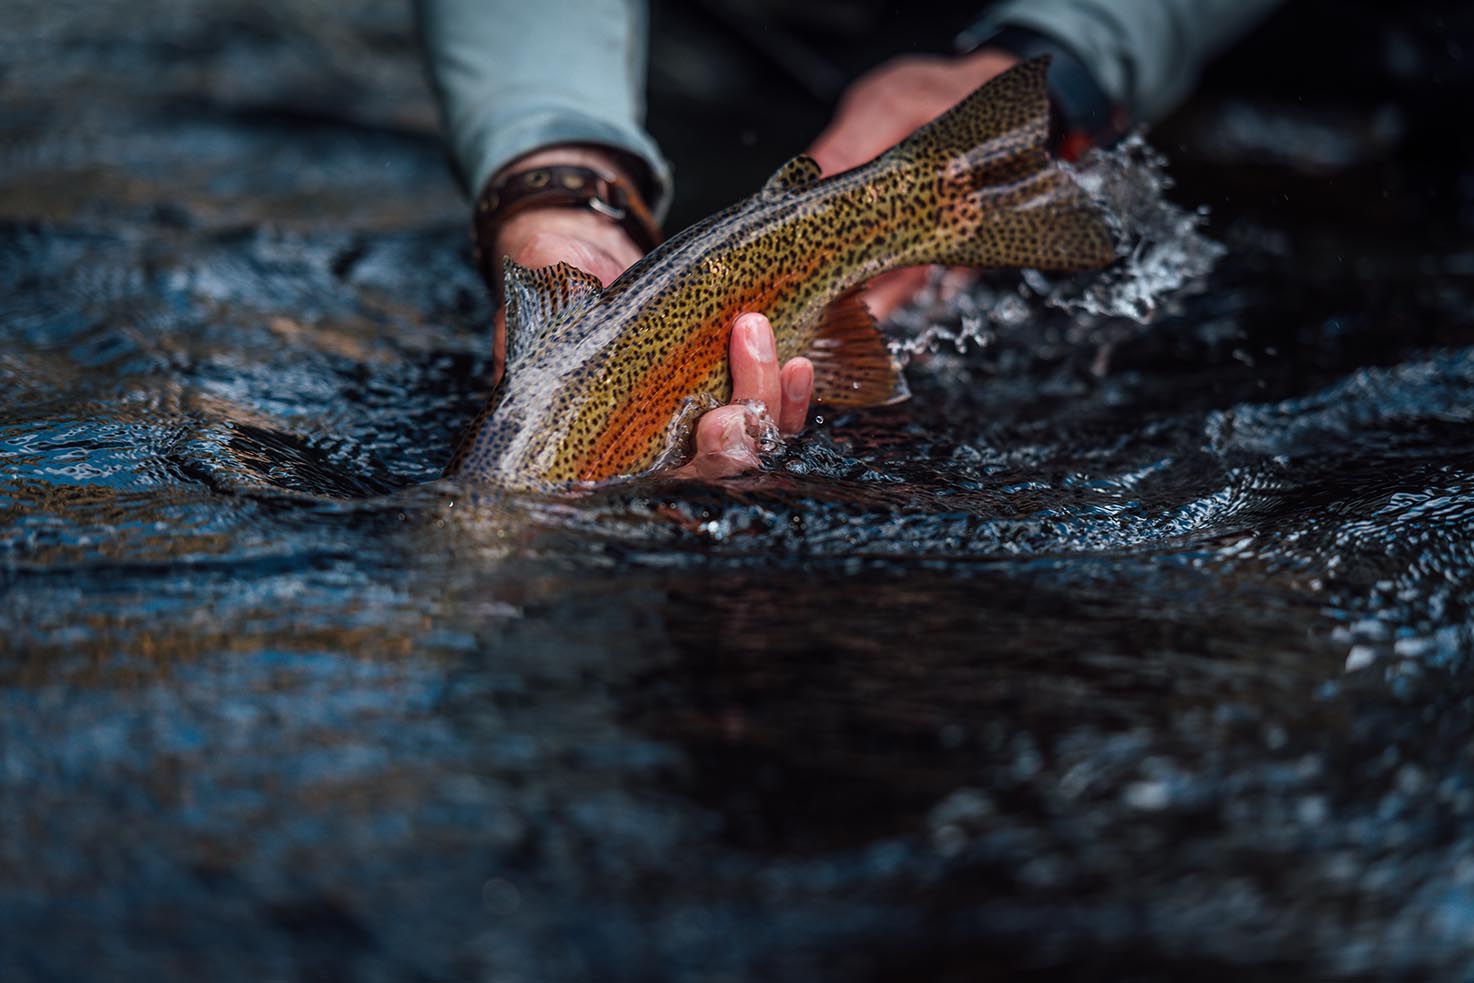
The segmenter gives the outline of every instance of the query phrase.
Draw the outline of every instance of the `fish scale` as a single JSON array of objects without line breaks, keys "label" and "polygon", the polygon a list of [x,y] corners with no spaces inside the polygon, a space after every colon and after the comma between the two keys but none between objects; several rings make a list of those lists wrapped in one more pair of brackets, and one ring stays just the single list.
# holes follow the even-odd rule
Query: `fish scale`
[{"label": "fish scale", "polygon": [[1047,58],[1038,58],[1005,72],[872,162],[825,179],[812,159],[801,155],[785,164],[757,194],[698,223],[661,245],[604,289],[594,277],[563,264],[536,271],[506,261],[508,357],[503,381],[469,429],[447,471],[513,488],[543,489],[639,474],[669,456],[694,414],[731,398],[728,350],[732,320],[743,311],[762,311],[772,322],[780,360],[806,354],[815,361],[815,398],[821,405],[879,405],[904,396],[904,383],[883,337],[855,293],[869,278],[899,267],[930,264],[1075,270],[1106,266],[1116,255],[1105,216],[1044,150],[1048,127]]}]

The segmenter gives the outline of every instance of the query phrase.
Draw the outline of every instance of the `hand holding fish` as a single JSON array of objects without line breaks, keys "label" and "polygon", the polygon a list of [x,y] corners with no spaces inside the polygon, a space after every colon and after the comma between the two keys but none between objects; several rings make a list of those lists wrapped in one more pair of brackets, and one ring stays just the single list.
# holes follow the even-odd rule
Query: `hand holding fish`
[{"label": "hand holding fish", "polygon": [[[695,432],[696,456],[676,474],[707,479],[735,476],[760,466],[758,441],[748,424],[753,404],[762,404],[784,435],[794,435],[804,428],[813,389],[813,367],[806,357],[793,358],[780,369],[771,325],[761,313],[745,313],[734,320],[730,350],[733,396],[731,404],[708,412],[700,419]],[[500,226],[493,248],[495,257],[509,257],[524,267],[536,269],[564,263],[593,275],[606,287],[643,255],[624,229],[594,211],[551,207],[523,211]],[[509,170],[572,162],[620,173],[616,158],[589,147],[553,147],[520,159]],[[506,359],[505,305],[495,313],[493,386],[499,383]]]},{"label": "hand holding fish", "polygon": [[[641,252],[620,227],[591,211],[562,208],[545,208],[528,211],[515,216],[502,227],[494,246],[494,253],[498,258],[509,257],[527,268],[543,268],[563,262],[593,275],[606,286],[641,258]],[[495,363],[493,384],[498,383],[505,364],[505,305],[498,307],[494,320],[494,341]]]},{"label": "hand holding fish", "polygon": [[[674,235],[609,283],[566,262],[533,270],[508,257],[502,269],[507,315],[506,373],[446,469],[517,489],[559,488],[645,473],[671,459],[705,407],[756,391],[770,413],[776,400],[780,421],[796,414],[783,400],[783,382],[811,381],[815,398],[833,408],[879,406],[905,398],[907,390],[888,343],[859,297],[863,284],[891,270],[928,264],[1078,270],[1102,267],[1116,258],[1111,227],[1097,203],[1048,157],[1047,56],[1023,63],[991,81],[869,163],[826,178],[813,158],[798,156],[782,166],[756,194]],[[708,443],[743,437],[746,407],[740,433],[727,415],[706,426]],[[769,318],[775,342],[771,356],[749,316],[756,308]],[[806,355],[813,375],[798,368],[770,383],[778,361]],[[733,374],[757,366],[743,384]]]},{"label": "hand holding fish", "polygon": [[779,368],[773,325],[761,314],[745,313],[734,320],[729,355],[733,386],[733,402],[704,414],[697,425],[695,435],[696,453],[692,460],[674,473],[680,476],[710,479],[735,476],[760,467],[757,438],[752,431],[756,406],[760,404],[781,435],[790,436],[803,430],[813,390],[814,366],[806,357],[795,357]]},{"label": "hand holding fish", "polygon": [[[623,228],[591,210],[544,206],[518,213],[499,226],[492,250],[497,280],[494,292],[503,296],[501,279],[502,257],[509,257],[528,268],[541,268],[563,262],[596,276],[605,286],[641,258],[642,252]],[[524,170],[558,164],[586,166],[630,180],[618,157],[591,146],[551,146],[524,156],[509,164],[497,177]],[[505,306],[500,304],[494,318],[494,365],[492,385],[499,383],[505,364]]]}]

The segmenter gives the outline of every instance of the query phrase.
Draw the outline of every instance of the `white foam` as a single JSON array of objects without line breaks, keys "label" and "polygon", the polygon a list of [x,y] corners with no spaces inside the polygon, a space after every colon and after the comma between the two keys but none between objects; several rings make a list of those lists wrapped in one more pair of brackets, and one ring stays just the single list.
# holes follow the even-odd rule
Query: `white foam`
[{"label": "white foam", "polygon": [[1135,133],[1111,149],[1092,151],[1073,172],[1081,186],[1108,210],[1121,259],[1108,270],[1069,275],[1048,275],[1036,270],[1023,270],[1019,282],[994,278],[976,283],[958,294],[947,296],[944,278],[936,275],[915,302],[893,313],[892,322],[911,336],[892,341],[892,351],[904,357],[954,348],[958,353],[992,344],[997,329],[1008,329],[1039,316],[1045,306],[1072,312],[1081,322],[1095,317],[1124,318],[1145,324],[1174,309],[1174,301],[1202,289],[1215,263],[1227,250],[1201,232],[1207,209],[1185,210],[1164,196],[1172,184],[1164,157]]}]

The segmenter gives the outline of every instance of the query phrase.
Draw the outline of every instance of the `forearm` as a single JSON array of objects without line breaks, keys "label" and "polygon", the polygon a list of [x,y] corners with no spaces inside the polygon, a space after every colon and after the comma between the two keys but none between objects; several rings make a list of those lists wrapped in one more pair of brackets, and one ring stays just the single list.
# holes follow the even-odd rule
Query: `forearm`
[{"label": "forearm", "polygon": [[964,34],[963,43],[985,43],[988,35],[1007,27],[1023,28],[1051,38],[1083,62],[1105,94],[1136,121],[1153,122],[1165,116],[1190,92],[1208,61],[1251,29],[1282,0],[1007,0],[989,9],[986,16]]},{"label": "forearm", "polygon": [[649,196],[657,214],[663,213],[669,196],[669,168],[643,127],[647,11],[644,0],[540,0],[535,4],[497,0],[417,0],[416,7],[430,77],[438,98],[452,153],[471,194],[477,194],[495,173],[524,156],[554,145],[583,145],[605,149]]}]

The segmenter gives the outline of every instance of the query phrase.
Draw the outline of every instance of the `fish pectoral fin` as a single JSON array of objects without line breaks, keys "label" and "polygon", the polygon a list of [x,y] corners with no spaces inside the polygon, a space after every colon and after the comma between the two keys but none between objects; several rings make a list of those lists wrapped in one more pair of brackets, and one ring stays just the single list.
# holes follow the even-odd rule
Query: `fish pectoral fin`
[{"label": "fish pectoral fin", "polygon": [[506,348],[508,366],[514,364],[548,334],[555,325],[598,301],[604,292],[601,282],[591,274],[565,263],[534,269],[522,266],[508,257],[504,262],[504,289],[506,312]]},{"label": "fish pectoral fin", "polygon": [[779,196],[805,187],[819,180],[822,173],[820,166],[812,157],[802,154],[792,158],[783,164],[763,186],[762,193],[766,196]]},{"label": "fish pectoral fin", "polygon": [[907,399],[910,394],[899,365],[875,319],[863,302],[861,287],[840,296],[825,309],[813,345],[806,354],[814,365],[814,397],[817,404],[849,407],[888,405]]}]

